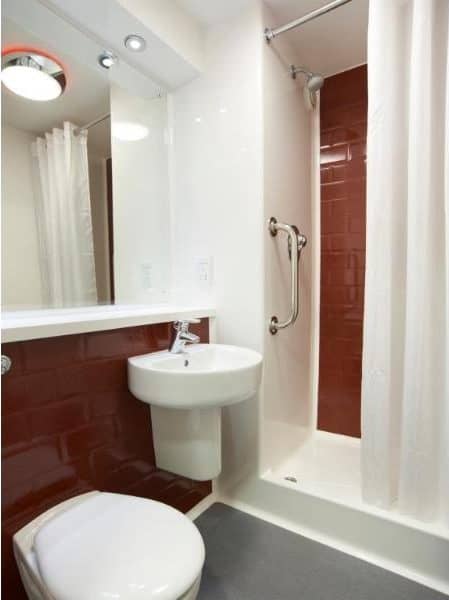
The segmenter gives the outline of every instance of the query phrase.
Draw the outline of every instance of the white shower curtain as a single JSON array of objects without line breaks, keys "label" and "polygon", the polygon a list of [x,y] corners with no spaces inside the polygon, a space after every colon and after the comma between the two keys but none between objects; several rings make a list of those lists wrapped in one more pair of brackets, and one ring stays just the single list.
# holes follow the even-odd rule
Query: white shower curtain
[{"label": "white shower curtain", "polygon": [[448,38],[449,0],[370,0],[368,52],[369,90],[367,189],[367,248],[362,397],[362,488],[365,501],[387,508],[396,507],[399,511],[423,520],[448,519],[449,513],[449,187],[449,87]]},{"label": "white shower curtain", "polygon": [[97,304],[97,295],[88,169],[87,133],[83,132],[74,136],[74,125],[65,121],[62,129],[54,129],[43,138],[38,138],[34,144],[32,150],[35,161],[37,184],[37,215],[39,234],[41,271],[45,306],[58,307]]}]

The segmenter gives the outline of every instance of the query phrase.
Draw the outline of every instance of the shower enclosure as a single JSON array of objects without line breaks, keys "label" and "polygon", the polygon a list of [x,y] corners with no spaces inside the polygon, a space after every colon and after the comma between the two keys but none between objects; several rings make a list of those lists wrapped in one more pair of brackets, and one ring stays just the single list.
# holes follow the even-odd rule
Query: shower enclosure
[{"label": "shower enclosure", "polygon": [[[291,68],[292,64],[304,64],[281,33],[290,27],[269,27],[279,22],[267,10],[264,14],[266,43],[263,50],[264,140],[264,297],[264,383],[259,405],[259,438],[258,473],[240,480],[234,488],[224,492],[230,503],[304,534],[444,591],[448,591],[449,534],[439,523],[428,523],[368,504],[362,500],[360,422],[361,355],[365,258],[365,229],[366,93],[320,114],[319,97],[311,98],[323,83],[312,62],[305,67]],[[293,225],[307,238],[307,246],[302,249],[297,274],[299,283],[297,305],[291,285],[295,280],[295,267],[287,252],[285,236],[273,238],[266,229],[273,215],[283,223]],[[350,73],[343,75],[345,90],[351,92]],[[278,330],[272,315],[280,316],[286,326]],[[341,391],[337,404],[328,390]],[[331,367],[341,363],[340,372],[333,372]],[[337,80],[334,87],[341,96],[342,89]],[[331,3],[335,9],[346,3]],[[295,73],[305,74],[301,77],[291,78]],[[327,94],[325,80],[322,95]]]}]

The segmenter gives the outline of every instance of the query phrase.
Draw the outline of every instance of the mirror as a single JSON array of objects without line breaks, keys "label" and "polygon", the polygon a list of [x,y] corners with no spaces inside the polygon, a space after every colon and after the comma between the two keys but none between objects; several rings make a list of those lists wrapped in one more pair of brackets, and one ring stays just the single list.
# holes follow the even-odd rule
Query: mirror
[{"label": "mirror", "polygon": [[[2,305],[4,310],[74,306],[114,302],[113,259],[112,182],[109,82],[67,56],[59,57],[70,77],[63,94],[51,101],[34,101],[13,92],[2,83]],[[18,39],[25,48],[39,48],[43,46],[39,40],[6,18],[3,23],[3,46],[12,45]],[[79,128],[89,123],[93,124],[84,130]]]},{"label": "mirror", "polygon": [[[78,307],[114,303],[145,304],[166,301],[170,266],[169,231],[167,101],[160,88],[127,64],[122,58],[108,70],[100,65],[101,48],[95,48],[90,39],[74,44],[75,35],[84,36],[80,31],[68,31],[69,24],[64,21],[44,25],[44,31],[54,31],[50,41],[38,36],[29,17],[22,13],[24,21],[3,17],[2,60],[2,311]],[[16,81],[13,69],[5,76],[5,66],[30,68],[33,82]],[[30,99],[27,95],[48,95],[51,99]],[[34,10],[45,10],[43,6],[31,0]],[[41,87],[37,79],[43,73],[47,79]],[[43,15],[48,20],[56,15]]]}]

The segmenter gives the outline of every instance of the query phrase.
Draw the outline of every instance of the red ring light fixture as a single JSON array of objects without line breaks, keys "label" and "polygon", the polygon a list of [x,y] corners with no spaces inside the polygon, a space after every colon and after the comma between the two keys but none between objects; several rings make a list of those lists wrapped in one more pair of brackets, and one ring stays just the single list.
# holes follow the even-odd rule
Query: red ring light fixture
[{"label": "red ring light fixture", "polygon": [[66,86],[66,78],[62,67],[53,59],[48,56],[39,53],[35,51],[24,51],[7,53],[2,56],[2,66],[1,79],[4,85],[12,92],[22,97],[35,101],[48,101],[58,98],[63,92]]}]

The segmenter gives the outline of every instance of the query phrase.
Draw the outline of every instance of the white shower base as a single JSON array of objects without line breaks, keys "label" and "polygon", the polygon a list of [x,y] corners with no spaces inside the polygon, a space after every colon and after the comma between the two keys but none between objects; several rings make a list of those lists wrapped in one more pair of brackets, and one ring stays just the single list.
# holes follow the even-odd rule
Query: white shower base
[{"label": "white shower base", "polygon": [[383,510],[364,503],[361,496],[360,457],[360,439],[318,431],[305,435],[304,431],[296,430],[296,449],[291,442],[290,435],[294,433],[293,428],[281,430],[277,424],[270,437],[270,442],[277,439],[284,449],[289,448],[289,452],[279,456],[261,475],[246,479],[225,495],[224,502],[296,532],[449,594],[449,530],[441,523],[424,523],[389,510]]},{"label": "white shower base", "polygon": [[[302,445],[275,467],[265,472],[264,477],[277,481],[281,480],[294,488],[298,487],[303,491],[341,502],[361,505],[360,446],[360,439],[328,433],[323,431],[317,431],[305,439]],[[285,478],[295,478],[297,482],[291,482]]]}]

